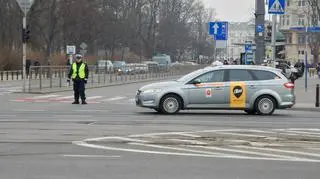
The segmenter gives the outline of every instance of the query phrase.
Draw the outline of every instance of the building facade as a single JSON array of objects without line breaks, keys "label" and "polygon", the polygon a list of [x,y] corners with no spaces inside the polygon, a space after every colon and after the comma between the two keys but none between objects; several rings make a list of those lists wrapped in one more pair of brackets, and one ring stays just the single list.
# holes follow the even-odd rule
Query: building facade
[{"label": "building facade", "polygon": [[254,42],[255,25],[251,22],[233,22],[229,23],[228,46],[228,57],[231,58],[236,59],[238,58],[239,59],[241,55],[244,51],[244,45],[246,41],[250,41]]},{"label": "building facade", "polygon": [[[298,60],[303,61],[305,60],[306,40],[306,31],[300,31],[292,30],[292,28],[310,26],[310,7],[307,0],[286,0],[286,13],[280,16],[279,30],[284,34],[286,38],[285,47],[285,56],[287,61],[294,63],[298,61]],[[313,61],[313,57],[311,54],[311,50],[309,46],[307,47],[308,59],[309,63]]]}]

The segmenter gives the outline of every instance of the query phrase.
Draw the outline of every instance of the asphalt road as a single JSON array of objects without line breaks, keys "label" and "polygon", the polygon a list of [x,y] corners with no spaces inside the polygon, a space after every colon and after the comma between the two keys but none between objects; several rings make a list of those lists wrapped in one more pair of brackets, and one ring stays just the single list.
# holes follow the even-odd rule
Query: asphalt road
[{"label": "asphalt road", "polygon": [[289,111],[277,111],[275,115],[266,117],[256,116],[249,116],[240,111],[184,111],[174,116],[159,115],[150,110],[135,107],[134,100],[135,91],[144,83],[101,88],[87,90],[89,105],[71,105],[72,99],[72,92],[65,92],[46,95],[8,94],[0,96],[1,105],[0,112],[0,178],[9,179],[41,179],[46,178],[63,179],[114,178],[125,179],[176,178],[251,179],[318,179],[320,174],[320,120],[319,113],[313,112]]}]

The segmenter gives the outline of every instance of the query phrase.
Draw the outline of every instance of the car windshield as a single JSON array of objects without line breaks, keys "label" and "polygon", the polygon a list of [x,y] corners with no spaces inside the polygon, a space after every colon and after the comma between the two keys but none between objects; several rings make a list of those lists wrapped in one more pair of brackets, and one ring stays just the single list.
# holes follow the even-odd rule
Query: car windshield
[{"label": "car windshield", "polygon": [[180,82],[186,82],[187,80],[191,80],[190,79],[195,77],[199,75],[204,72],[204,69],[201,69],[197,70],[187,74],[180,78],[175,81]]}]

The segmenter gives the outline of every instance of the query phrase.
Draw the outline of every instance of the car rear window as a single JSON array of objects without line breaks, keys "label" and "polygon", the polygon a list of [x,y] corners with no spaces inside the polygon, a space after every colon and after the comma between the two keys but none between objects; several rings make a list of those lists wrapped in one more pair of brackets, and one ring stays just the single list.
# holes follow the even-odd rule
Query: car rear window
[{"label": "car rear window", "polygon": [[256,79],[257,80],[268,80],[281,79],[278,75],[274,73],[269,71],[259,70],[251,70],[251,71],[253,75]]}]

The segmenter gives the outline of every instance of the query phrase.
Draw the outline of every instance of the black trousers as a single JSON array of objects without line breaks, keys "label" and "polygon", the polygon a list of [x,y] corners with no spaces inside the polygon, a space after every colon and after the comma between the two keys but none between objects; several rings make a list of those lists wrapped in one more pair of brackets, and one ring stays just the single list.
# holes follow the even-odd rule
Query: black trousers
[{"label": "black trousers", "polygon": [[81,97],[81,100],[84,101],[86,100],[85,91],[85,85],[84,80],[74,80],[73,84],[74,96],[75,101],[77,102],[79,101],[79,97]]}]

